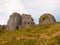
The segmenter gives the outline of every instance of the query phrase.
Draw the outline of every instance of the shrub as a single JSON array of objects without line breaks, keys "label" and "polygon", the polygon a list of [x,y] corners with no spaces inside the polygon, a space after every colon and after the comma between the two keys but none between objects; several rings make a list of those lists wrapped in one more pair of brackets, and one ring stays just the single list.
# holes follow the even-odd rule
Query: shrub
[{"label": "shrub", "polygon": [[1,33],[5,32],[5,28],[7,27],[4,26],[0,26],[0,33]]}]

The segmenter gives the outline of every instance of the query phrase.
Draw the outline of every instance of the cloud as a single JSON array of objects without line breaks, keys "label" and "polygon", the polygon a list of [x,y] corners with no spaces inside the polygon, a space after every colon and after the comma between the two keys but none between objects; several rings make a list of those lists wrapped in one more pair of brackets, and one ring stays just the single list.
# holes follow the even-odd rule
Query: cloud
[{"label": "cloud", "polygon": [[25,9],[22,3],[18,0],[4,0],[4,5],[3,5],[6,9],[7,13],[12,14],[10,13],[17,11],[15,12],[22,13],[26,13]]},{"label": "cloud", "polygon": [[20,14],[25,13],[27,12],[25,8],[24,7],[24,6],[21,1],[17,0],[0,0],[0,18],[1,16],[0,21],[1,19],[0,24],[7,24],[7,21],[9,17],[11,14],[11,13],[15,12],[22,13]]},{"label": "cloud", "polygon": [[[44,13],[50,13],[55,16],[55,17],[58,21],[59,13],[60,15],[59,11],[60,13],[60,8],[59,3],[60,5],[60,0],[22,0],[22,1],[25,5],[26,8],[31,15],[32,13],[33,18],[34,18],[36,23],[38,23],[38,20],[40,16]],[[57,17],[56,18],[56,16],[57,16]]]},{"label": "cloud", "polygon": [[28,7],[29,8],[34,8],[32,9],[37,8],[35,9],[39,8],[38,9],[43,11],[46,12],[50,11],[56,8],[57,4],[56,6],[57,3],[56,0],[33,0],[27,1],[27,0],[24,2]]},{"label": "cloud", "polygon": [[[0,18],[1,16],[0,20],[1,20],[0,24],[3,24],[1,23],[6,24],[7,20],[8,20],[8,18],[12,12],[25,13],[27,13],[28,10],[28,13],[32,15],[32,16],[35,20],[36,23],[38,23],[38,20],[39,18],[42,14],[47,12],[50,13],[55,16],[56,20],[60,20],[59,18],[60,16],[59,17],[60,13],[60,8],[59,3],[60,5],[60,0],[0,0]],[[2,22],[2,20],[3,20],[3,21]]]}]

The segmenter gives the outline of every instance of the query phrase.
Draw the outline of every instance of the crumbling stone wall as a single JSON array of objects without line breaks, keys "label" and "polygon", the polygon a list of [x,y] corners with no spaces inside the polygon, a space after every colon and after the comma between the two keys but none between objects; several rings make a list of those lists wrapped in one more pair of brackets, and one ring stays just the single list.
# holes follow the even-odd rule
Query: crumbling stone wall
[{"label": "crumbling stone wall", "polygon": [[34,21],[34,19],[30,16],[32,15],[26,14],[22,14],[22,26],[25,27],[31,26],[35,24]]},{"label": "crumbling stone wall", "polygon": [[20,14],[15,12],[15,13],[12,14],[9,19],[7,23],[8,28],[6,29],[11,30],[22,29],[20,28],[24,27],[22,28],[30,26],[35,24],[33,18],[32,19],[31,15],[25,14],[20,15]]}]

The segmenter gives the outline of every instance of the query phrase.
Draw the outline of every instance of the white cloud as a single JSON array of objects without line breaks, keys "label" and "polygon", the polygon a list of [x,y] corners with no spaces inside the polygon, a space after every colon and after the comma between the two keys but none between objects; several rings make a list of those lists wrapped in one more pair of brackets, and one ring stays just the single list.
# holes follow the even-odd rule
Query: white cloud
[{"label": "white cloud", "polygon": [[2,7],[0,7],[0,13],[4,11],[4,8]]},{"label": "white cloud", "polygon": [[[60,4],[60,0],[0,0],[0,12],[7,13],[5,14],[6,16],[2,18],[1,20],[5,19],[6,22],[6,19],[8,20],[8,18],[7,18],[12,12],[27,13],[27,11],[29,12],[33,17],[35,19],[35,22],[38,22],[39,17],[44,13],[48,12],[49,13],[53,14],[57,18],[58,18],[60,13],[59,13],[60,12],[60,7],[59,4]],[[28,10],[26,11],[26,9]],[[4,22],[2,21],[4,23]],[[21,1],[22,1],[22,2]],[[23,3],[23,4],[22,4]],[[6,14],[7,14],[7,15]],[[5,18],[6,18],[6,19]]]},{"label": "white cloud", "polygon": [[29,7],[33,8],[37,8],[42,10],[46,10],[47,13],[49,11],[47,10],[52,10],[56,8],[57,4],[56,6],[57,2],[56,1],[58,0],[32,0],[28,1],[26,0],[25,4]]},{"label": "white cloud", "polygon": [[[15,12],[22,13],[26,13],[26,9],[25,9],[23,4],[21,4],[23,3],[18,0],[0,0],[0,16],[2,17],[0,19],[0,21],[1,19],[0,24],[6,24],[9,16],[10,16],[11,13]],[[3,14],[3,16],[1,16],[1,14],[2,12]]]},{"label": "white cloud", "polygon": [[[38,20],[40,16],[44,13],[49,13],[53,14],[56,18],[59,16],[58,13],[59,15],[60,8],[59,3],[60,5],[60,0],[26,0],[24,1],[23,1],[25,5],[26,5],[28,10],[32,15],[35,20],[35,23],[36,21],[38,24]],[[56,17],[56,16],[57,16],[57,17]]]},{"label": "white cloud", "polygon": [[7,13],[12,14],[10,13],[17,11],[15,12],[22,13],[26,13],[25,9],[22,3],[18,0],[4,0],[4,5],[3,5],[6,9]]}]

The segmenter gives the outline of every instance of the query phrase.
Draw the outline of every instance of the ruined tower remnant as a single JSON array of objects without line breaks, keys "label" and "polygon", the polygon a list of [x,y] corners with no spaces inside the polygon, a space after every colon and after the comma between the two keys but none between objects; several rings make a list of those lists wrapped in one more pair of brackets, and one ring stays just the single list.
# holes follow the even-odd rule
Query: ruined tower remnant
[{"label": "ruined tower remnant", "polygon": [[21,29],[23,26],[23,28],[26,27],[31,26],[35,24],[33,18],[32,19],[31,15],[27,14],[24,14],[20,15],[20,14],[15,12],[15,13],[12,14],[9,19],[7,24],[8,28],[6,29],[11,30]]},{"label": "ruined tower remnant", "polygon": [[53,15],[49,14],[50,13],[46,13],[42,15],[39,19],[39,23],[40,25],[53,23],[56,22],[56,21]]},{"label": "ruined tower remnant", "polygon": [[22,26],[24,27],[31,26],[35,24],[34,21],[34,19],[30,16],[32,15],[26,14],[22,14]]},{"label": "ruined tower remnant", "polygon": [[22,23],[22,16],[18,13],[14,12],[16,13],[14,13],[11,15],[10,16],[10,17],[7,24],[8,28],[8,30],[15,30],[19,28],[19,27]]}]

